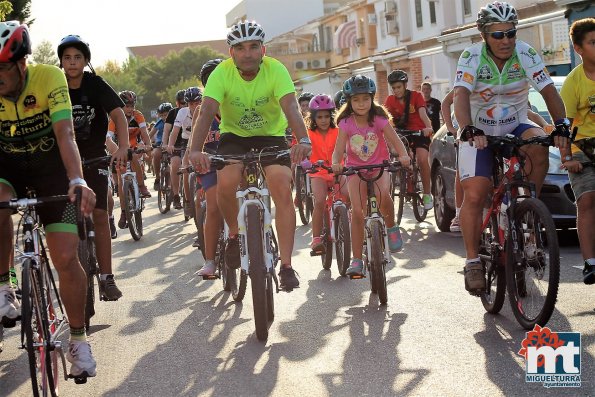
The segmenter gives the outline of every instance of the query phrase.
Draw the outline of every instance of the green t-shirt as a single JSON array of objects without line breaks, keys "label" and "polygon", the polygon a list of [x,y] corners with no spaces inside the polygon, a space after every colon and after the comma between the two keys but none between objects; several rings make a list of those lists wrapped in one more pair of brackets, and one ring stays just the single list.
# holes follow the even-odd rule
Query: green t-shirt
[{"label": "green t-shirt", "polygon": [[224,60],[210,75],[204,95],[217,101],[220,106],[221,121],[220,128],[221,133],[232,133],[241,137],[264,136],[285,136],[285,131],[288,125],[287,120],[278,101],[285,95],[295,93],[295,88],[289,73],[284,65],[275,59],[264,55],[260,69],[255,79],[251,81],[246,81],[242,79],[232,59]]}]

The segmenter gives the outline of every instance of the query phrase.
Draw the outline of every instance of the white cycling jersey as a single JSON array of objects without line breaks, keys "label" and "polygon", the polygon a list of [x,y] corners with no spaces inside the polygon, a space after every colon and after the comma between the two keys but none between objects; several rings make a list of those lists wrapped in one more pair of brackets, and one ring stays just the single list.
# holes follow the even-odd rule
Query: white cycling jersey
[{"label": "white cycling jersey", "polygon": [[488,55],[485,43],[477,43],[466,49],[459,58],[454,86],[466,87],[470,92],[471,119],[474,126],[482,130],[488,135],[501,136],[511,132],[521,123],[529,123],[527,115],[529,83],[539,92],[548,85],[553,83],[540,57],[532,47],[521,40],[517,40],[515,51],[500,72],[492,58]]},{"label": "white cycling jersey", "polygon": [[173,125],[181,128],[181,134],[183,139],[189,139],[191,133],[192,125],[192,116],[188,107],[182,107],[178,112]]}]

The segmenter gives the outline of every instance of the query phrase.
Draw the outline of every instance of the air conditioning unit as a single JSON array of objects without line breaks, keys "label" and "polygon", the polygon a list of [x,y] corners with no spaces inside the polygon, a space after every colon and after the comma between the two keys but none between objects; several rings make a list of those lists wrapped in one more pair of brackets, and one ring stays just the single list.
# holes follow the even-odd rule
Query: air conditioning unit
[{"label": "air conditioning unit", "polygon": [[308,61],[306,60],[297,60],[293,62],[294,68],[294,69],[299,70],[304,70],[308,69]]},{"label": "air conditioning unit", "polygon": [[397,21],[395,20],[388,20],[388,18],[386,23],[387,27],[387,34],[396,35],[400,34],[399,33],[399,25]]},{"label": "air conditioning unit", "polygon": [[377,23],[377,15],[375,13],[372,13],[368,14],[368,24],[371,25],[376,25]]},{"label": "air conditioning unit", "polygon": [[385,1],[385,14],[396,14],[397,12],[397,6],[395,1],[387,0],[389,1]]},{"label": "air conditioning unit", "polygon": [[312,69],[321,69],[326,68],[326,58],[322,58],[318,59],[315,59],[310,62],[311,68]]}]

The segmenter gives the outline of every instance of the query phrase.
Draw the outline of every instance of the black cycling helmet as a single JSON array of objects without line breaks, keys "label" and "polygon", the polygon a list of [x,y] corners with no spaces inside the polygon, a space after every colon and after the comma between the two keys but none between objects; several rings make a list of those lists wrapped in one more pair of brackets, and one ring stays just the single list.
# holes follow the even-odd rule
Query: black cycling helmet
[{"label": "black cycling helmet", "polygon": [[163,113],[168,112],[173,109],[173,105],[171,103],[167,102],[160,104],[157,109],[158,114],[159,113]]},{"label": "black cycling helmet", "polygon": [[343,92],[347,99],[354,95],[367,93],[368,94],[375,95],[376,91],[376,86],[375,82],[371,79],[363,75],[355,75],[346,80],[343,85]]},{"label": "black cycling helmet", "polygon": [[208,78],[212,72],[223,60],[219,58],[218,58],[207,61],[202,67],[200,73],[200,79],[203,86],[204,87],[206,86]]},{"label": "black cycling helmet", "polygon": [[186,103],[187,102],[191,102],[200,101],[202,100],[202,92],[199,87],[189,87],[185,92],[184,98]]},{"label": "black cycling helmet", "polygon": [[122,91],[118,94],[121,100],[127,105],[131,104],[135,105],[137,97],[135,93],[133,91],[125,90],[123,91]]},{"label": "black cycling helmet", "polygon": [[345,95],[344,95],[342,90],[340,90],[336,92],[333,98],[336,108],[338,108],[340,107],[346,102]]},{"label": "black cycling helmet", "polygon": [[311,99],[315,96],[313,93],[309,92],[304,92],[300,94],[298,98],[298,103],[300,103],[304,101],[306,101],[309,103]]},{"label": "black cycling helmet", "polygon": [[518,22],[518,16],[514,7],[506,2],[495,1],[495,2],[488,4],[480,9],[478,13],[478,17],[476,21],[477,27],[482,32],[486,26],[495,23],[512,23],[516,25]]},{"label": "black cycling helmet", "polygon": [[79,35],[68,35],[62,39],[60,43],[57,48],[57,54],[61,63],[62,56],[66,48],[74,47],[75,48],[82,52],[87,61],[90,62],[91,58],[91,52],[89,46],[89,44],[84,41]]},{"label": "black cycling helmet", "polygon": [[388,81],[391,85],[397,82],[402,82],[407,83],[408,81],[408,76],[406,72],[402,70],[394,70],[388,75],[387,79]]},{"label": "black cycling helmet", "polygon": [[185,91],[187,90],[178,90],[176,94],[176,101],[183,103],[185,103],[186,102],[184,97],[185,95]]}]

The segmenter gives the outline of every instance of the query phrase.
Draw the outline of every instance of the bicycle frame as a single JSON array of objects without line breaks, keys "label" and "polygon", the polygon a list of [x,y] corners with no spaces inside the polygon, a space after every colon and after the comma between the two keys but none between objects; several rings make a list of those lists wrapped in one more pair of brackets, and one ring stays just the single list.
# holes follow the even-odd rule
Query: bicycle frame
[{"label": "bicycle frame", "polygon": [[368,198],[367,203],[367,214],[364,218],[366,235],[366,253],[368,259],[372,257],[371,248],[372,250],[371,237],[372,224],[378,222],[380,223],[384,241],[384,248],[385,246],[384,254],[385,264],[391,263],[391,259],[388,247],[388,235],[386,231],[386,226],[384,220],[379,211],[377,199],[374,189],[374,182],[382,176],[384,169],[381,169],[377,177],[370,179],[363,176],[361,172],[357,172],[358,177],[366,182]]}]

